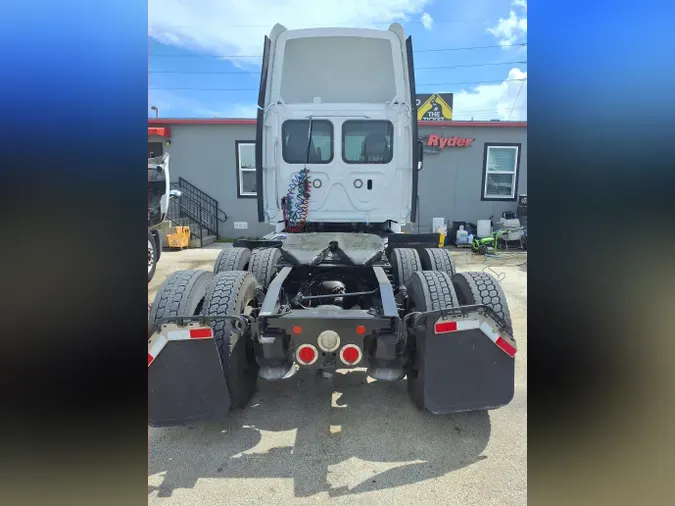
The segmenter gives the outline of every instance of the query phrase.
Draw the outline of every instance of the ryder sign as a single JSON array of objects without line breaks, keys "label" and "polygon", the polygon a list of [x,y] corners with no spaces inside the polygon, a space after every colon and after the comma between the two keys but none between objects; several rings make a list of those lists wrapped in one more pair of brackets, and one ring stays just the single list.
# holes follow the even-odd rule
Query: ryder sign
[{"label": "ryder sign", "polygon": [[448,147],[467,147],[471,146],[474,139],[472,138],[464,138],[455,136],[451,137],[442,137],[438,135],[429,135],[426,144],[429,148],[430,147],[441,149]]}]

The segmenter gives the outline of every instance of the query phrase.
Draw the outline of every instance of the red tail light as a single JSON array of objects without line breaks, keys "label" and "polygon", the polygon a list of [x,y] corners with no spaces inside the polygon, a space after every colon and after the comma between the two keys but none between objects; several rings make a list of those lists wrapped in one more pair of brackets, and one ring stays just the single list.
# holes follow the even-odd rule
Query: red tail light
[{"label": "red tail light", "polygon": [[340,357],[343,363],[350,366],[355,365],[361,361],[362,355],[361,350],[357,346],[349,344],[349,345],[344,346],[340,352]]},{"label": "red tail light", "polygon": [[318,350],[312,345],[308,344],[304,344],[299,346],[296,352],[296,358],[299,363],[303,365],[312,365],[318,358]]}]

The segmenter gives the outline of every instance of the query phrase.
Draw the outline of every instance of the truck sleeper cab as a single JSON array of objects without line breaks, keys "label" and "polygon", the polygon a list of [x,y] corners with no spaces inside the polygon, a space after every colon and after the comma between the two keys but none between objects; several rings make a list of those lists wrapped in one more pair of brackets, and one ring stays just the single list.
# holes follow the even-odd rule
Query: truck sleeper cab
[{"label": "truck sleeper cab", "polygon": [[387,30],[351,29],[326,29],[288,30],[277,24],[265,42],[259,101],[256,158],[259,220],[270,223],[279,231],[307,223],[358,223],[383,224],[400,231],[401,226],[414,219],[419,150],[417,140],[411,41],[406,40],[401,25],[394,24]]}]

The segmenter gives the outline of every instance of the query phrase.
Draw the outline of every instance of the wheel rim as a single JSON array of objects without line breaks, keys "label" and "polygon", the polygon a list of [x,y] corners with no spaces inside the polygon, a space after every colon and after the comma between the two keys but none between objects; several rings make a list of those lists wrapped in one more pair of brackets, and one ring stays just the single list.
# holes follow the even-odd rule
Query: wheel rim
[{"label": "wheel rim", "polygon": [[154,265],[154,249],[151,241],[149,239],[148,241],[148,273],[150,273],[151,272]]}]

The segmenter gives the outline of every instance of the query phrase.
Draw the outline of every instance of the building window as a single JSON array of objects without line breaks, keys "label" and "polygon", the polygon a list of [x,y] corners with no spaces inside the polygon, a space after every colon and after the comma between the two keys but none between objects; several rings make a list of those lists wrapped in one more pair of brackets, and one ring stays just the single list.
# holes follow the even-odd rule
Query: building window
[{"label": "building window", "polygon": [[303,164],[307,162],[314,164],[325,164],[331,162],[333,158],[333,127],[331,122],[326,120],[312,120],[312,135],[308,154],[309,120],[288,120],[283,123],[282,130],[283,143],[282,152],[283,158],[286,163],[293,164]]},{"label": "building window", "polygon": [[342,154],[344,162],[355,164],[385,164],[391,162],[393,155],[392,147],[393,139],[393,124],[389,121],[371,120],[373,121],[352,120],[343,122],[342,131]]},{"label": "building window", "polygon": [[515,201],[516,197],[520,156],[520,144],[503,143],[485,143],[482,189],[481,200],[506,201]]},{"label": "building window", "polygon": [[251,141],[236,141],[237,173],[238,197],[243,198],[257,197],[257,187],[255,157],[255,142]]}]

